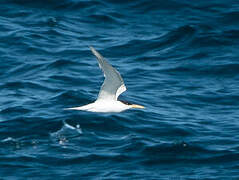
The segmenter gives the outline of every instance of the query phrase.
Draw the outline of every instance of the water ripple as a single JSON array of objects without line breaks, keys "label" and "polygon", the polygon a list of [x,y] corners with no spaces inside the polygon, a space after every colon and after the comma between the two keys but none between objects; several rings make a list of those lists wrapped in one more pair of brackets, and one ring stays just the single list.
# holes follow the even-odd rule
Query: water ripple
[{"label": "water ripple", "polygon": [[[0,56],[1,60],[0,83],[0,169],[1,177],[5,179],[27,179],[57,177],[76,179],[83,177],[90,179],[223,179],[238,179],[238,116],[239,101],[238,90],[238,43],[239,37],[238,19],[239,5],[233,1],[190,2],[186,1],[151,1],[141,0],[137,1],[61,0],[34,1],[26,0],[4,0],[0,8]],[[119,99],[146,106],[145,110],[130,110],[118,114],[112,113],[104,114],[76,111],[66,111],[65,108],[85,105],[95,100],[103,80],[103,76],[94,57],[89,50],[88,46],[94,46],[121,74],[128,89]]]}]

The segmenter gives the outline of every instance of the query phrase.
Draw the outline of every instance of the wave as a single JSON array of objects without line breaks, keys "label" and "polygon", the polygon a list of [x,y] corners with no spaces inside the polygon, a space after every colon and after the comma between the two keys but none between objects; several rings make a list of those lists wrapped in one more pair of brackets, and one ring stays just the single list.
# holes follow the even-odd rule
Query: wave
[{"label": "wave", "polygon": [[238,75],[237,70],[239,66],[239,64],[235,64],[231,63],[230,64],[210,65],[206,66],[208,67],[196,65],[194,66],[181,66],[181,65],[176,67],[159,70],[164,73],[167,73],[177,75],[185,75],[185,74],[203,77],[217,77],[228,78],[237,77]]},{"label": "wave", "polygon": [[[4,0],[0,7],[0,56],[1,62],[0,81],[0,169],[2,177],[13,179],[37,177],[65,177],[71,179],[79,179],[80,175],[94,179],[120,179],[124,178],[139,179],[172,179],[170,173],[179,179],[197,179],[189,174],[194,174],[202,179],[210,179],[215,174],[215,178],[221,179],[238,175],[238,110],[238,42],[239,38],[238,21],[238,5],[232,1],[193,2],[185,1],[150,1],[142,0],[136,1],[102,0],[48,0],[44,1],[16,0]],[[67,111],[63,108],[80,106],[94,101],[103,81],[103,76],[94,57],[89,50],[88,45],[95,46],[119,71],[124,78],[128,90],[120,97],[130,102],[142,104],[148,107],[143,110],[131,110],[120,113],[103,114],[78,111]],[[23,172],[23,168],[30,170]]]}]

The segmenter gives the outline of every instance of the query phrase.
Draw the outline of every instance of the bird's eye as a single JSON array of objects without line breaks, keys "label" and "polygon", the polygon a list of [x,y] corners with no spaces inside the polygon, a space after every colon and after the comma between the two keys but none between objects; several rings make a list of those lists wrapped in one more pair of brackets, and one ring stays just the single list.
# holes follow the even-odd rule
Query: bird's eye
[{"label": "bird's eye", "polygon": [[132,105],[132,103],[128,103],[130,102],[120,100],[121,102],[127,105]]}]

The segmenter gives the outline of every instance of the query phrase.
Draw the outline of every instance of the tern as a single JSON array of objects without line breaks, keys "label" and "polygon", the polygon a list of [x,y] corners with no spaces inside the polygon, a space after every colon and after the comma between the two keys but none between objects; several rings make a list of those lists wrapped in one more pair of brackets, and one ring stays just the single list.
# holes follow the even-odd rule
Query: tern
[{"label": "tern", "polygon": [[96,101],[87,105],[81,106],[80,107],[66,108],[69,110],[78,110],[94,112],[100,112],[104,113],[113,112],[121,112],[128,109],[135,108],[139,108],[141,109],[146,107],[140,105],[128,103],[128,102],[118,100],[118,96],[125,91],[126,91],[126,87],[122,78],[119,72],[108,63],[103,56],[92,47],[90,47],[91,50],[98,60],[99,66],[102,70],[104,74],[105,79],[102,85]]}]

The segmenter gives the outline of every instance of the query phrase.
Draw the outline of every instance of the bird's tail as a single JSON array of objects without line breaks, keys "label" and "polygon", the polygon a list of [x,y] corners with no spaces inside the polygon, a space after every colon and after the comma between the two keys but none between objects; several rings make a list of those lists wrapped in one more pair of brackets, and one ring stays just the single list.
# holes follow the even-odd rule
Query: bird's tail
[{"label": "bird's tail", "polygon": [[63,110],[85,110],[85,111],[89,110],[92,106],[92,104],[90,104],[82,106],[78,107],[66,108]]}]

